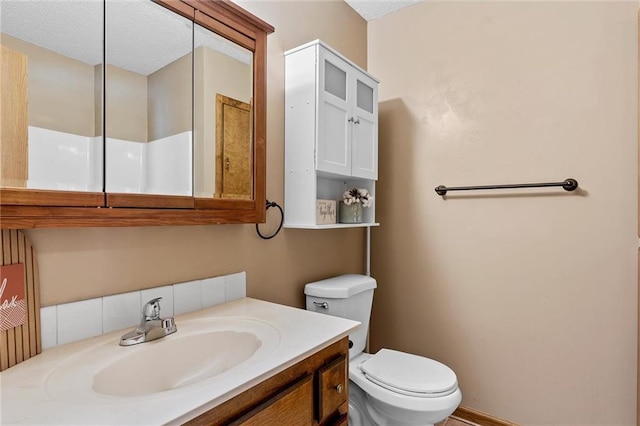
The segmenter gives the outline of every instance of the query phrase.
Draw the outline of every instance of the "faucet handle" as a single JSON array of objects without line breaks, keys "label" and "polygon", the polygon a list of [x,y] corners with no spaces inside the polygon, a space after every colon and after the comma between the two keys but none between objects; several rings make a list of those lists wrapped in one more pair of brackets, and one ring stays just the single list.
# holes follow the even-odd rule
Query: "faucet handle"
[{"label": "faucet handle", "polygon": [[160,306],[159,302],[163,297],[158,297],[148,301],[144,306],[142,310],[142,317],[141,322],[143,323],[147,321],[155,320],[160,319]]}]

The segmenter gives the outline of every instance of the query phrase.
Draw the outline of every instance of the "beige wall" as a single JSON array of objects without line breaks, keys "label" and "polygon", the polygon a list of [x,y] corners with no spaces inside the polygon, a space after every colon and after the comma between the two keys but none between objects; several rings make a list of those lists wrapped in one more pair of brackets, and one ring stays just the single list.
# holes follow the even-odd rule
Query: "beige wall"
[{"label": "beige wall", "polygon": [[193,126],[192,117],[193,104],[192,97],[192,57],[190,52],[149,75],[147,79],[147,87],[148,97],[147,101],[148,115],[148,142],[191,130]]},{"label": "beige wall", "polygon": [[[309,281],[343,273],[362,273],[364,264],[364,230],[284,230],[273,240],[260,240],[253,225],[220,225],[215,226],[61,229],[37,229],[25,231],[38,253],[43,306],[52,304],[246,270],[249,296],[300,307],[304,306],[303,285]],[[276,27],[276,32],[268,37],[267,164],[267,197],[283,205],[284,89],[284,51],[315,38],[322,38],[361,65],[366,65],[366,23],[343,2],[309,2],[299,3],[271,2],[239,3]],[[276,208],[268,211],[268,223],[261,226],[262,233],[269,234],[276,229],[279,218]],[[328,26],[327,22],[335,22],[337,26]]]},{"label": "beige wall", "polygon": [[[417,353],[443,361],[457,371],[465,405],[525,425],[636,425],[637,259],[637,2],[485,2],[427,2],[368,23],[369,71],[380,79],[380,178],[377,190],[378,219],[383,226],[372,231],[372,272],[380,283],[374,300],[371,341],[373,351],[383,346]],[[451,186],[564,180],[569,177],[577,178],[582,189],[574,194],[557,189],[502,192],[452,193],[445,201],[432,190],[439,184]]]},{"label": "beige wall", "polygon": [[94,136],[101,131],[95,129],[94,74],[94,67],[90,65],[13,37],[6,34],[1,34],[0,43],[4,45],[27,55],[28,59],[28,125],[85,136]]},{"label": "beige wall", "polygon": [[105,97],[106,119],[106,134],[108,138],[119,139],[134,142],[148,142],[148,113],[147,100],[148,96],[147,77],[141,74],[108,64],[106,70],[106,93]]}]

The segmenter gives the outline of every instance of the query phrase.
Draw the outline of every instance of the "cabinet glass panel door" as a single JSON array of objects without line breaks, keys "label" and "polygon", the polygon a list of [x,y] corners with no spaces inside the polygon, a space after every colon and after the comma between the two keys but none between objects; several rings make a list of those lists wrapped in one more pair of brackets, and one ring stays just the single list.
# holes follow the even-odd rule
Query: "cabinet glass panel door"
[{"label": "cabinet glass panel door", "polygon": [[324,90],[346,101],[347,97],[347,73],[330,62],[328,60],[324,62],[325,69]]},{"label": "cabinet glass panel door", "polygon": [[318,130],[316,153],[316,170],[343,175],[350,175],[351,167],[351,122],[353,118],[350,113],[351,109],[349,97],[354,95],[349,93],[348,74],[349,65],[331,52],[321,49],[319,56],[319,82],[321,86],[319,91]]},{"label": "cabinet glass panel door", "polygon": [[18,188],[94,192],[103,192],[102,93],[103,28],[103,3],[99,1],[87,2],[59,2],[35,0],[31,1],[3,1],[1,7],[0,40],[2,69],[0,91],[2,95],[0,149],[0,186],[7,188]]},{"label": "cabinet glass panel door", "polygon": [[254,199],[253,176],[253,52],[232,42],[200,25],[195,25],[194,32],[194,191],[197,198]]},{"label": "cabinet glass panel door", "polygon": [[377,180],[377,160],[378,142],[377,117],[378,113],[377,108],[377,102],[373,101],[377,98],[377,83],[364,74],[357,73],[356,78],[356,105],[354,106],[353,137],[352,143],[353,145],[352,176],[369,179]]},{"label": "cabinet glass panel door", "polygon": [[114,193],[155,194],[192,196],[192,111],[193,107],[192,86],[192,74],[193,22],[151,1],[107,1],[106,6],[106,80],[105,103],[106,155],[106,192]]}]

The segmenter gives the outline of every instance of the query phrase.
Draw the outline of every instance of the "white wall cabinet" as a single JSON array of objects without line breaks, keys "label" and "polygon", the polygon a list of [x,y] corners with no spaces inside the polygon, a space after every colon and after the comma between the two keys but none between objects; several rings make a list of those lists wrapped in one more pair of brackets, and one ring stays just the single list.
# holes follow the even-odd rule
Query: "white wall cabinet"
[{"label": "white wall cabinet", "polygon": [[[285,52],[285,122],[285,227],[317,228],[377,225],[375,221],[375,184],[378,174],[378,81],[373,77],[321,41],[317,40]],[[352,224],[316,225],[316,199],[340,200],[343,192],[354,187],[367,189],[374,197],[374,206],[363,209],[363,224]]]}]

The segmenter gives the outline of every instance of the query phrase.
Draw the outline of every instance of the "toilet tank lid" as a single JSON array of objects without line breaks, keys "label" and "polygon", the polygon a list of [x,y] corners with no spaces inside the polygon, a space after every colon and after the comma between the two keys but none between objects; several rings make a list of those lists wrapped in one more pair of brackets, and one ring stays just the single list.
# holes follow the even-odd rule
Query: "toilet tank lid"
[{"label": "toilet tank lid", "polygon": [[305,294],[309,296],[328,298],[347,298],[367,290],[372,290],[377,287],[375,279],[369,276],[354,274],[347,274],[306,284],[305,287]]}]

